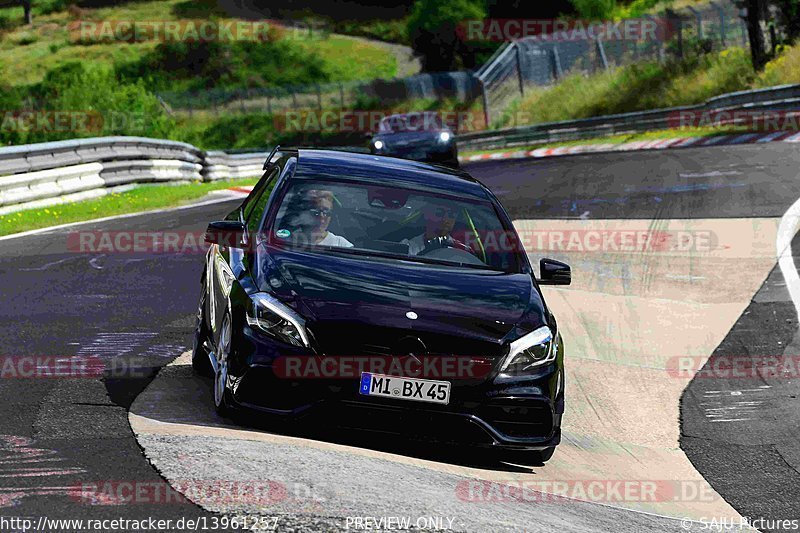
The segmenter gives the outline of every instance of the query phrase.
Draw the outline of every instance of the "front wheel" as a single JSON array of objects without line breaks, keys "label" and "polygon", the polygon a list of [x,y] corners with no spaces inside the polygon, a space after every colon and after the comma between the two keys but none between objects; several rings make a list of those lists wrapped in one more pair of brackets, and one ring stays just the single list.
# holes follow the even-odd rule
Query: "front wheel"
[{"label": "front wheel", "polygon": [[203,289],[198,306],[194,334],[193,347],[191,359],[193,369],[197,374],[208,377],[212,377],[214,373],[210,358],[208,343],[209,337],[205,319],[205,309],[206,295],[205,284],[203,284]]},{"label": "front wheel", "polygon": [[230,392],[227,384],[228,380],[229,366],[232,332],[232,326],[230,316],[227,312],[222,322],[219,340],[216,355],[216,369],[214,373],[214,403],[217,414],[221,416],[230,416],[231,412],[230,403]]}]

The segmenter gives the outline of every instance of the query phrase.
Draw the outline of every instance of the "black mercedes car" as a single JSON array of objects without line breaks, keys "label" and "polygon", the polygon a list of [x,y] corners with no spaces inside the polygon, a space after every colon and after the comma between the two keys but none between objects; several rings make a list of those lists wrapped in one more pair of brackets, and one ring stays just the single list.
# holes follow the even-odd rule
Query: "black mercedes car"
[{"label": "black mercedes car", "polygon": [[192,362],[196,372],[213,376],[214,400],[218,413],[258,412],[290,420],[308,418],[337,426],[392,433],[416,439],[463,443],[509,451],[540,463],[549,459],[559,441],[564,401],[564,349],[556,320],[546,305],[539,286],[570,284],[570,266],[542,258],[537,279],[510,220],[493,193],[466,172],[397,158],[323,150],[282,149],[266,160],[266,172],[240,207],[207,228],[206,239],[210,244],[202,277]]},{"label": "black mercedes car", "polygon": [[370,140],[369,147],[371,153],[442,164],[447,166],[458,167],[458,153],[455,134],[442,120],[436,112],[418,112],[387,116],[379,122],[378,131]]}]

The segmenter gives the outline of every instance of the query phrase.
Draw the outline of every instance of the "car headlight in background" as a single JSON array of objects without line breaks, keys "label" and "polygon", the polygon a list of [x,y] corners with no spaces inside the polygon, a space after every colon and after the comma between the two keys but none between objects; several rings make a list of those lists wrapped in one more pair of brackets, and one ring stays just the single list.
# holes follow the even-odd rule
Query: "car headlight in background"
[{"label": "car headlight in background", "polygon": [[439,135],[439,140],[444,143],[448,142],[449,141],[451,137],[451,133],[444,131],[446,132],[441,132]]},{"label": "car headlight in background", "polygon": [[299,346],[310,347],[309,337],[305,327],[305,320],[291,309],[269,294],[263,293],[257,293],[250,296],[252,304],[247,310],[247,324],[262,332],[288,344]]},{"label": "car headlight in background", "polygon": [[517,376],[529,374],[538,367],[553,362],[556,358],[557,352],[553,336],[549,327],[543,326],[511,343],[509,351],[500,369],[500,373],[512,376]]},{"label": "car headlight in background", "polygon": [[374,141],[373,145],[376,150],[380,150],[384,147],[384,143],[380,140],[375,140],[377,141]]}]

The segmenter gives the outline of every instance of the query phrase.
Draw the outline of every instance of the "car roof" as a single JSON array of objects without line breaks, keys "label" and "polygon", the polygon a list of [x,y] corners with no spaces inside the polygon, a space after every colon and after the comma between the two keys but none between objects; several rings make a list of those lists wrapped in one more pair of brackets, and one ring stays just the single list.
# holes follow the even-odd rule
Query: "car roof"
[{"label": "car roof", "polygon": [[352,179],[390,186],[396,186],[454,195],[463,195],[482,200],[492,200],[491,196],[480,182],[462,170],[416,161],[386,156],[330,150],[297,149],[298,160],[294,178],[301,179]]}]

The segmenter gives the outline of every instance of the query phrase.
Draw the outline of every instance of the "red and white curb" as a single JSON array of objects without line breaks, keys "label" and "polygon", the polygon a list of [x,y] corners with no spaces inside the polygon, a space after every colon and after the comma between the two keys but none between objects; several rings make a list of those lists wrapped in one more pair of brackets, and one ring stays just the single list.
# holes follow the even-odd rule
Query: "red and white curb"
[{"label": "red and white curb", "polygon": [[458,158],[462,162],[474,162],[513,159],[540,158],[579,154],[652,150],[660,150],[678,148],[748,144],[771,142],[800,142],[800,133],[792,132],[774,132],[766,133],[733,134],[713,136],[672,138],[647,141],[638,141],[619,144],[606,143],[569,146],[479,154]]},{"label": "red and white curb", "polygon": [[249,195],[253,188],[252,186],[238,186],[225,189],[220,189],[208,192],[208,196],[219,197],[223,197],[232,199],[239,198],[243,198]]}]

